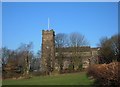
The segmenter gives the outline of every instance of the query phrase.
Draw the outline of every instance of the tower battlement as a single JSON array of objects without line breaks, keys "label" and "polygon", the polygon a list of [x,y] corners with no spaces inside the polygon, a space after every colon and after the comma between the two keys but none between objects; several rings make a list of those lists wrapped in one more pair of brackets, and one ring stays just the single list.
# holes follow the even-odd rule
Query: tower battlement
[{"label": "tower battlement", "polygon": [[53,33],[54,34],[55,33],[53,29],[49,30],[42,30],[42,34],[52,34]]}]

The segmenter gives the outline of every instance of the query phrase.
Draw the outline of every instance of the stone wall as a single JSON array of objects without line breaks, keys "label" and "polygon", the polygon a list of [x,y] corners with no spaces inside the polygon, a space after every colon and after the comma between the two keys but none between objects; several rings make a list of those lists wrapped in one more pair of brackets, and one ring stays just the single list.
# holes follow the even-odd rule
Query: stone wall
[{"label": "stone wall", "polygon": [[[77,53],[77,57],[80,57],[82,59],[83,67],[84,68],[86,68],[90,65],[88,64],[93,64],[97,63],[98,52],[98,48],[91,48],[88,46],[84,46],[86,47],[81,47],[77,48],[79,49]],[[60,48],[60,50],[62,50],[63,53],[62,53],[64,57],[63,61],[64,63],[63,62],[64,66],[63,64],[63,69],[69,68],[67,67],[69,66],[71,59],[72,58],[74,58],[74,54],[73,50],[74,52],[73,48],[69,47],[71,48],[66,47],[68,48],[62,48],[64,49]],[[57,49],[55,54],[56,58],[56,60],[59,56],[58,57],[59,51],[59,49],[57,48],[55,49]],[[81,62],[80,60],[79,62]],[[67,63],[68,63],[69,63],[68,65]]]}]

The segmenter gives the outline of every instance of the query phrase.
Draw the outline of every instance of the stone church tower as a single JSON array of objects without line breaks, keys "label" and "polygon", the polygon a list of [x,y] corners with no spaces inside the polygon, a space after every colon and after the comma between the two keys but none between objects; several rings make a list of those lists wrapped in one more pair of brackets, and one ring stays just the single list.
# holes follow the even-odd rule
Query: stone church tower
[{"label": "stone church tower", "polygon": [[55,58],[55,44],[54,40],[55,42],[54,37],[55,35],[53,30],[42,30],[42,63],[41,67],[42,69],[47,75],[52,74],[50,73],[54,70],[54,66],[55,62],[54,64]]}]

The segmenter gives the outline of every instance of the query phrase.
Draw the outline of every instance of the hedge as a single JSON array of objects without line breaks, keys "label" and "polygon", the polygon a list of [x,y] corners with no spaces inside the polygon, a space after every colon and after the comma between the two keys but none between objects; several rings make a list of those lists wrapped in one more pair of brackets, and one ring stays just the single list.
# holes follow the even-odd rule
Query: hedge
[{"label": "hedge", "polygon": [[109,64],[99,64],[91,65],[88,69],[87,74],[88,76],[92,76],[95,80],[95,85],[101,85],[106,86],[106,85],[110,87],[111,86],[118,86],[119,85],[120,87],[120,68],[119,70],[120,66],[120,62],[113,62]]}]

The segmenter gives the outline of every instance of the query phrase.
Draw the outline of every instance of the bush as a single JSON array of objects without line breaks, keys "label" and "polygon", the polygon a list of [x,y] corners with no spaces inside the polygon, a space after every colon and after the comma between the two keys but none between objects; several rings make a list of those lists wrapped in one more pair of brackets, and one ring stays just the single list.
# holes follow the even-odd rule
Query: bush
[{"label": "bush", "polygon": [[70,72],[74,70],[74,65],[72,64],[70,64],[68,68],[68,69]]},{"label": "bush", "polygon": [[114,85],[119,85],[120,83],[120,79],[119,81],[120,77],[119,74],[120,70],[119,72],[118,69],[119,71],[118,66],[120,63],[120,62],[113,62],[109,64],[98,64],[90,66],[88,69],[87,75],[89,76],[93,76],[93,77],[95,80],[95,86],[96,84],[105,86],[105,85],[109,86]]},{"label": "bush", "polygon": [[47,74],[44,72],[38,71],[36,72],[32,72],[30,73],[34,76],[39,76],[43,75],[43,76]]},{"label": "bush", "polygon": [[79,64],[78,70],[82,70],[83,68],[83,64]]}]

